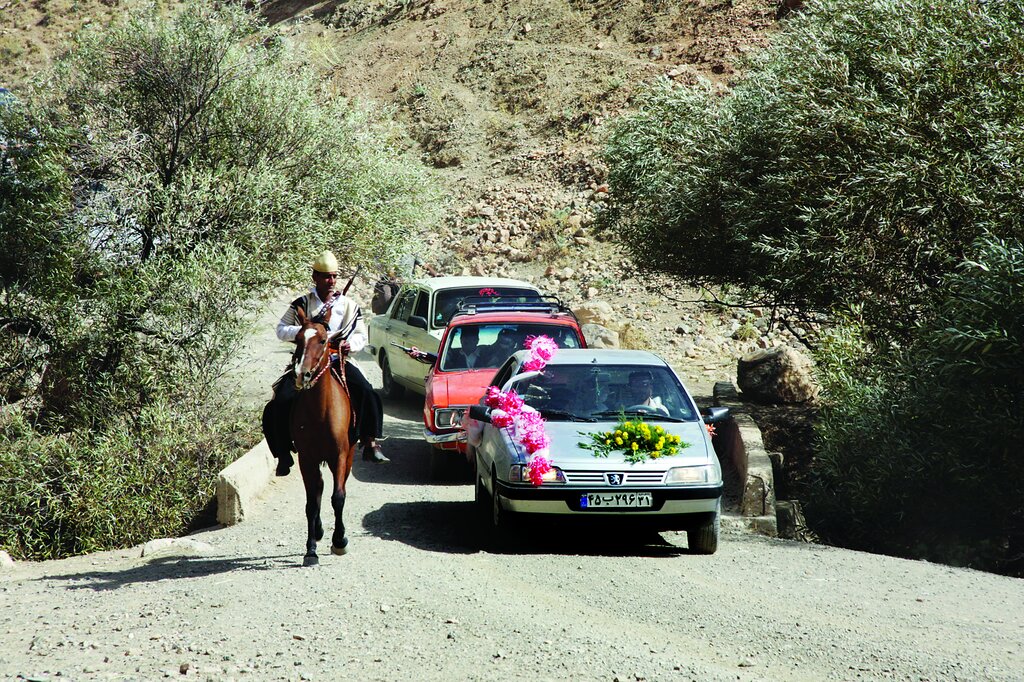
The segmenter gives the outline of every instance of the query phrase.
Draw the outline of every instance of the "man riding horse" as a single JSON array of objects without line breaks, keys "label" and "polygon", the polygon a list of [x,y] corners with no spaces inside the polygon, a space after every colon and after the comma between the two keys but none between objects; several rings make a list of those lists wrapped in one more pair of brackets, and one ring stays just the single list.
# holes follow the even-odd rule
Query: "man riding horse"
[{"label": "man riding horse", "polygon": [[[367,344],[367,331],[358,305],[335,288],[338,278],[339,264],[333,253],[325,251],[312,263],[312,277],[314,285],[309,292],[293,300],[277,325],[276,332],[281,341],[294,341],[301,324],[297,311],[301,309],[307,319],[319,321],[331,310],[327,326],[332,342],[341,357],[360,350]],[[379,463],[388,462],[376,440],[382,436],[383,409],[380,397],[354,363],[346,361],[344,367],[346,382],[355,416],[356,431],[363,448],[363,459]],[[294,462],[292,455],[293,447],[288,421],[295,390],[294,381],[290,372],[275,383],[273,398],[264,411],[263,429],[273,456],[278,460],[276,471],[278,476],[286,476]]]}]

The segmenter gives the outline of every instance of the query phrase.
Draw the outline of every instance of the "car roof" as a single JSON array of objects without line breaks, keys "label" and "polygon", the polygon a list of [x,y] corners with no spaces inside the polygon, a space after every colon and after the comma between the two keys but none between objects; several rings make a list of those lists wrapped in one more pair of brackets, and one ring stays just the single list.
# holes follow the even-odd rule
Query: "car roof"
[{"label": "car roof", "polygon": [[571,313],[565,312],[553,313],[548,310],[543,311],[506,311],[458,315],[452,318],[448,326],[452,327],[492,323],[517,323],[521,322],[540,323],[548,323],[559,325],[578,326],[576,319]]},{"label": "car roof", "polygon": [[528,282],[514,279],[494,277],[462,276],[447,276],[441,277],[422,278],[410,281],[409,285],[425,288],[433,291],[450,288],[500,286],[527,288],[535,291],[539,291],[537,286]]},{"label": "car roof", "polygon": [[[668,363],[660,357],[648,351],[627,349],[559,349],[548,362],[550,366],[587,364],[612,365],[663,366],[668,367]],[[520,350],[514,354],[520,362],[526,360],[531,352],[527,350]]]}]

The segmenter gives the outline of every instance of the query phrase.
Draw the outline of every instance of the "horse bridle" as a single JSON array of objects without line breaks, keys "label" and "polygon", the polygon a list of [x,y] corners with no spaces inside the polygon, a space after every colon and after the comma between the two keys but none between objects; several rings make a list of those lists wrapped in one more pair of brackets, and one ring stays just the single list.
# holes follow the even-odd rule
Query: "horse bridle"
[{"label": "horse bridle", "polygon": [[[313,388],[330,366],[330,356],[331,352],[329,339],[325,341],[323,350],[320,357],[317,362],[319,369],[314,377],[310,381],[309,376],[309,372],[304,372],[302,376],[302,385],[298,390],[305,390]],[[303,349],[303,356],[305,355],[306,349],[306,345],[304,342]]]},{"label": "horse bridle", "polygon": [[[312,389],[331,365],[331,340],[328,333],[323,351],[317,365],[323,364],[310,381],[304,372],[303,376],[303,386],[297,390],[305,390]],[[341,369],[337,374],[344,390],[348,393],[347,382],[343,365]],[[339,357],[343,358],[339,352]]]}]

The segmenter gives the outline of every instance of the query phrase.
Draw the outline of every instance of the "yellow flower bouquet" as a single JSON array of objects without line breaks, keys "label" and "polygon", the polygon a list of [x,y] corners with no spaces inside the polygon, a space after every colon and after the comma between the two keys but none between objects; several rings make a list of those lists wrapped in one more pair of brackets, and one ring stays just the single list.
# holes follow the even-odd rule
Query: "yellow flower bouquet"
[{"label": "yellow flower bouquet", "polygon": [[594,457],[606,457],[613,452],[621,451],[628,463],[639,463],[647,460],[676,455],[682,449],[689,447],[689,443],[683,442],[678,435],[668,433],[659,425],[651,425],[636,417],[627,418],[622,414],[614,430],[589,434],[580,433],[590,438],[590,442],[578,443],[579,447],[593,451]]}]

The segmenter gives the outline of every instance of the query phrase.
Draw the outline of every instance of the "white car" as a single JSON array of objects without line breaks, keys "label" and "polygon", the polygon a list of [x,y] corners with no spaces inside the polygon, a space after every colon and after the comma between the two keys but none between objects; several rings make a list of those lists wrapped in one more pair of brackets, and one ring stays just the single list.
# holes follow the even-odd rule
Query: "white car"
[{"label": "white car", "polygon": [[368,350],[381,367],[384,396],[398,398],[406,388],[422,395],[425,391],[425,377],[429,368],[424,364],[408,356],[401,348],[414,346],[423,351],[436,354],[446,326],[462,300],[469,297],[491,296],[511,300],[524,300],[539,295],[539,290],[528,282],[506,278],[454,276],[418,279],[403,285],[385,313],[371,318],[368,323]]},{"label": "white car", "polygon": [[[498,371],[491,384],[505,391],[512,389],[544,417],[552,468],[537,486],[528,477],[529,455],[515,437],[513,427],[498,428],[491,420],[491,410],[481,404],[470,407],[467,424],[469,454],[475,463],[475,498],[480,515],[500,531],[516,513],[623,521],[658,530],[686,530],[691,552],[713,554],[718,545],[723,484],[721,467],[705,424],[729,419],[728,408],[711,408],[702,416],[682,382],[666,362],[648,351],[561,348],[541,372],[521,372],[522,364],[531,357],[528,351],[516,352]],[[582,445],[595,443],[594,435],[613,432],[626,421],[643,423],[655,434],[665,434],[670,444],[677,435],[687,445],[674,454],[632,463],[622,448],[599,457]]]}]

